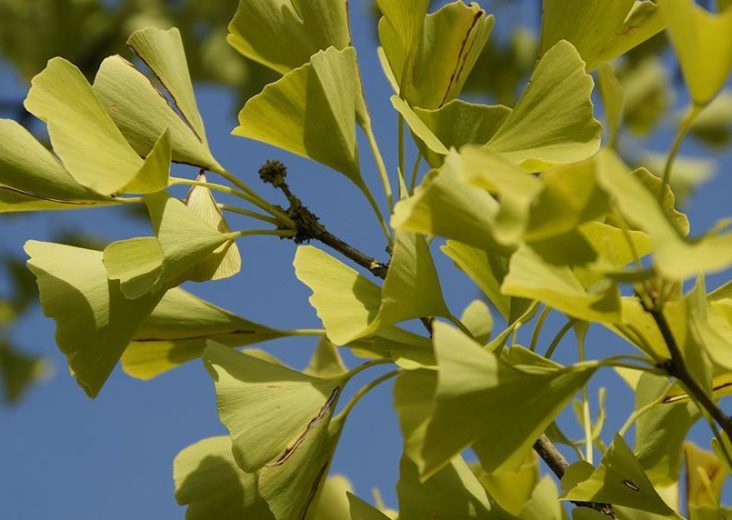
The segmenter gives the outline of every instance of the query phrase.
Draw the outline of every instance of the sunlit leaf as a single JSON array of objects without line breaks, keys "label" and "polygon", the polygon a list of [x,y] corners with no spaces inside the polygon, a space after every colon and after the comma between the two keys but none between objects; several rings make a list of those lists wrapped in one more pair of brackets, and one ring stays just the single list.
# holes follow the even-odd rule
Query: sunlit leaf
[{"label": "sunlit leaf", "polygon": [[658,204],[658,196],[650,190],[638,177],[631,174],[626,166],[615,156],[608,152],[602,155],[602,167],[598,169],[600,183],[612,196],[623,214],[633,225],[649,234],[653,243],[655,265],[666,276],[677,279],[682,279],[700,273],[715,271],[723,269],[732,263],[732,234],[711,234],[696,240],[690,240],[681,235],[676,226]]},{"label": "sunlit leaf", "polygon": [[383,288],[376,286],[353,269],[320,250],[311,246],[300,247],[294,261],[297,277],[313,291],[310,301],[324,325],[329,338],[336,344],[344,345],[354,340],[371,335],[382,329],[402,321],[427,316],[449,316],[442,294],[432,258],[423,237],[408,232],[398,232],[393,256]]},{"label": "sunlit leaf", "polygon": [[113,243],[104,250],[104,262],[110,280],[120,280],[121,288],[126,297],[134,299],[160,288],[174,286],[189,278],[192,269],[218,249],[232,240],[201,219],[183,203],[164,192],[158,194],[147,196],[146,200],[156,237],[135,238]]},{"label": "sunlit leaf", "polygon": [[726,89],[721,92],[699,116],[694,122],[691,131],[694,136],[710,146],[722,148],[729,144],[732,139],[732,90]]},{"label": "sunlit leaf", "polygon": [[287,73],[281,80],[267,86],[261,94],[250,99],[239,115],[240,126],[233,131],[235,135],[260,141],[324,164],[342,173],[358,185],[362,185],[358,161],[358,152],[356,140],[356,115],[357,99],[360,95],[355,50],[349,47],[340,51],[333,48],[314,54],[308,63]]},{"label": "sunlit leaf", "polygon": [[539,465],[538,458],[535,453],[531,452],[518,470],[514,471],[506,469],[495,472],[484,472],[478,467],[478,477],[481,483],[491,498],[510,514],[517,515],[524,509],[540,479]]},{"label": "sunlit leaf", "polygon": [[201,142],[206,143],[206,134],[202,119],[197,105],[180,32],[177,28],[166,30],[151,28],[138,31],[132,34],[126,43],[153,72],[162,85],[166,88],[185,121],[193,130]]},{"label": "sunlit leaf", "polygon": [[556,485],[550,476],[546,475],[534,488],[530,498],[526,503],[521,511],[520,516],[521,520],[567,520],[567,515],[559,499],[559,493]]},{"label": "sunlit leaf", "polygon": [[171,154],[169,140],[164,137],[157,139],[159,150],[153,149],[147,161],[143,160],[125,139],[100,100],[79,69],[63,58],[53,58],[46,69],[34,78],[25,103],[27,110],[47,123],[50,137],[55,151],[72,177],[81,184],[103,195],[111,195],[125,191],[130,184],[140,193],[151,193],[160,190],[160,178],[167,176],[169,165],[163,159]]},{"label": "sunlit leaf", "polygon": [[493,512],[485,491],[461,456],[456,456],[446,466],[426,480],[422,481],[416,464],[404,455],[400,465],[400,479],[397,485],[400,513],[399,518],[403,520],[421,520],[427,518],[449,518],[457,520],[501,518]]},{"label": "sunlit leaf", "polygon": [[[502,468],[516,468],[524,461],[532,445],[579,388],[585,384],[594,371],[595,366],[573,367],[566,369],[546,369],[529,372],[513,368],[495,354],[484,350],[460,332],[444,324],[435,323],[434,341],[439,375],[435,398],[434,411],[427,427],[421,459],[417,461],[423,478],[428,477],[437,471],[454,456],[472,444],[485,470],[490,472]],[[523,396],[521,407],[515,407],[513,399],[518,395]]]},{"label": "sunlit leaf", "polygon": [[506,158],[529,169],[545,169],[548,165],[566,164],[581,161],[592,156],[599,150],[601,137],[601,125],[594,117],[591,95],[594,84],[591,77],[585,72],[584,63],[574,47],[569,43],[563,41],[558,43],[548,51],[537,65],[530,81],[520,100],[499,130],[486,146],[490,150],[504,154]]},{"label": "sunlit leaf", "polygon": [[[201,282],[211,280],[218,280],[228,278],[239,273],[241,269],[241,258],[237,243],[230,241],[224,244],[212,253],[204,260],[196,265],[194,269],[189,275],[191,280]],[[186,206],[203,221],[223,234],[232,232],[210,189],[202,186],[193,186],[189,192],[186,201]],[[197,182],[206,183],[208,178],[202,172],[197,178]]]},{"label": "sunlit leaf", "polygon": [[623,506],[673,518],[679,518],[658,494],[637,460],[621,436],[617,435],[605,454],[598,468],[594,468],[584,461],[571,465],[561,482],[565,493],[562,498],[566,500],[607,503]]},{"label": "sunlit leaf", "polygon": [[350,505],[350,516],[351,520],[390,520],[387,516],[380,511],[361,499],[348,492],[348,498]]},{"label": "sunlit leaf", "polygon": [[127,374],[138,379],[149,380],[192,360],[200,358],[209,339],[231,347],[250,345],[275,339],[288,335],[286,331],[276,330],[245,319],[198,298],[182,289],[175,288],[167,292],[151,314],[137,330],[132,341],[122,356],[122,367]]},{"label": "sunlit leaf", "polygon": [[341,475],[335,475],[327,478],[323,485],[317,498],[316,504],[312,511],[312,517],[319,520],[341,520],[349,517],[351,508],[348,496],[353,489],[349,480]]},{"label": "sunlit leaf", "polygon": [[234,455],[240,467],[246,471],[256,471],[263,467],[271,468],[285,464],[300,449],[311,443],[326,431],[341,392],[343,381],[339,379],[323,379],[303,374],[279,364],[272,363],[211,343],[204,353],[204,358],[211,371],[216,385],[219,413],[222,421],[231,433]]},{"label": "sunlit leaf", "polygon": [[398,203],[395,207],[391,224],[397,229],[429,235],[436,235],[455,240],[489,251],[502,251],[502,247],[497,244],[490,232],[499,209],[498,203],[491,195],[484,191],[466,184],[460,178],[458,170],[448,161],[440,170],[431,172],[416,190],[413,196]]},{"label": "sunlit leaf", "polygon": [[15,121],[0,118],[0,212],[8,211],[31,210],[45,204],[65,209],[76,209],[99,204],[113,204],[112,200],[100,195],[81,185],[66,171],[59,161],[24,128]]},{"label": "sunlit leaf", "polygon": [[[657,485],[670,485],[678,480],[681,467],[681,457],[684,440],[692,424],[692,417],[686,404],[661,404],[640,416],[636,423],[635,444],[634,453],[650,480]],[[660,398],[668,388],[668,379],[645,372],[641,377],[636,390],[636,411]]]},{"label": "sunlit leaf", "polygon": [[119,56],[112,56],[102,62],[94,80],[93,89],[122,133],[138,154],[147,155],[160,135],[167,129],[170,133],[173,161],[191,164],[214,171],[222,171],[221,167],[212,156],[207,143],[201,140],[145,75],[136,69],[130,62]]},{"label": "sunlit leaf", "polygon": [[325,337],[322,337],[313,355],[309,364],[304,371],[305,374],[316,377],[327,379],[336,379],[344,376],[348,371],[338,351],[338,348]]},{"label": "sunlit leaf", "polygon": [[[708,517],[701,515],[703,509],[712,509],[707,513],[712,513],[719,508],[723,487],[726,479],[726,475],[721,462],[713,453],[704,450],[690,442],[686,442],[683,448],[686,465],[686,488],[687,506],[691,519],[697,519],[701,520]],[[708,518],[715,518],[711,514]],[[724,518],[723,514],[717,518]]]},{"label": "sunlit leaf", "polygon": [[732,9],[719,14],[711,13],[691,0],[663,0],[658,3],[666,24],[693,101],[697,106],[704,106],[711,102],[723,87],[732,70],[732,40],[728,37],[732,29]]},{"label": "sunlit leaf", "polygon": [[404,454],[420,466],[423,460],[422,451],[429,421],[434,409],[434,397],[437,386],[437,372],[433,370],[419,369],[421,370],[407,371],[399,375],[394,386],[394,407],[398,415],[402,436],[404,440]]},{"label": "sunlit leaf", "polygon": [[25,249],[29,256],[28,266],[37,278],[44,313],[56,321],[56,342],[67,357],[70,367],[80,385],[90,397],[96,397],[138,329],[151,313],[163,296],[164,291],[151,292],[135,301],[126,300],[120,289],[119,282],[108,280],[101,252],[56,244],[31,241],[26,244]]},{"label": "sunlit leaf", "polygon": [[461,316],[460,320],[470,332],[475,339],[481,344],[487,343],[490,339],[493,327],[493,320],[491,312],[487,304],[480,300],[474,300],[466,307]]},{"label": "sunlit leaf", "polygon": [[657,12],[656,5],[651,1],[619,0],[609,2],[602,0],[544,0],[543,5],[541,54],[545,53],[560,40],[566,40],[572,43],[586,62],[588,71],[592,71],[603,63],[611,61],[652,37],[663,29],[663,21]]},{"label": "sunlit leaf", "polygon": [[618,288],[609,283],[600,290],[593,292],[586,290],[569,268],[551,265],[543,261],[539,255],[524,245],[511,258],[508,274],[501,285],[504,294],[538,300],[573,317],[589,321],[609,322],[618,321],[620,316],[620,300]]},{"label": "sunlit leaf", "polygon": [[[238,11],[229,26],[228,42],[238,51],[248,58],[283,74],[308,62],[311,56],[332,46],[339,50],[349,46],[351,38],[348,26],[348,0],[284,0],[275,5],[268,0],[240,0]],[[273,35],[286,35],[286,37],[273,37]]]},{"label": "sunlit leaf", "polygon": [[452,2],[431,14],[425,14],[429,3],[424,0],[401,2],[390,0],[380,0],[378,4],[384,16],[379,23],[379,35],[384,52],[397,83],[400,87],[400,95],[413,106],[430,109],[437,108],[457,97],[489,38],[495,18],[488,15],[475,3],[468,5],[462,2]]},{"label": "sunlit leaf", "polygon": [[599,91],[601,95],[605,114],[605,121],[608,128],[608,137],[611,147],[617,142],[619,132],[622,125],[624,113],[624,98],[622,86],[615,73],[613,65],[609,63],[604,63],[599,67],[598,80]]}]

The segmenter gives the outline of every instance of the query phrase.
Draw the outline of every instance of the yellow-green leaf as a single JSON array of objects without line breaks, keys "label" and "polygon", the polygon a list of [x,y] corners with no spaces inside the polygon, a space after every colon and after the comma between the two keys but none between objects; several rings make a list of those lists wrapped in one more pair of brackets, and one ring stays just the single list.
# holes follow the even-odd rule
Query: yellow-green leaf
[{"label": "yellow-green leaf", "polygon": [[[239,273],[241,269],[241,256],[237,245],[233,240],[225,243],[198,264],[189,275],[191,280],[201,282],[211,280],[218,280],[231,277]],[[195,186],[190,189],[186,201],[186,206],[203,221],[223,234],[231,233],[230,228],[210,189],[203,186]],[[197,182],[206,183],[207,179],[205,173],[200,173],[197,178]]]},{"label": "yellow-green leaf", "polygon": [[270,328],[248,320],[200,299],[180,288],[174,288],[167,292],[151,314],[137,330],[132,341],[122,356],[122,369],[130,376],[144,380],[149,380],[192,360],[200,358],[209,339],[231,347],[244,346],[259,343],[286,336],[288,332]]},{"label": "yellow-green leaf", "polygon": [[657,11],[655,3],[649,1],[621,0],[608,1],[602,0],[544,0],[543,7],[541,49],[542,55],[561,40],[566,40],[573,44],[587,63],[587,70],[592,71],[604,63],[611,61],[652,37],[663,29],[663,21]]},{"label": "yellow-green leaf", "polygon": [[206,142],[200,140],[191,127],[175,110],[147,77],[121,56],[112,56],[103,61],[95,77],[93,89],[122,133],[138,154],[146,156],[158,138],[167,128],[170,132],[173,161],[194,165],[213,171],[221,172],[223,169],[213,157]]},{"label": "yellow-green leaf", "polygon": [[31,241],[26,244],[25,249],[29,256],[28,266],[37,278],[44,313],[55,320],[57,325],[56,338],[57,343],[68,359],[69,365],[79,383],[89,396],[96,397],[135,334],[164,295],[164,291],[152,292],[135,301],[126,300],[120,289],[119,282],[108,280],[101,252],[55,244]]},{"label": "yellow-green leaf", "polygon": [[527,246],[522,246],[511,258],[508,274],[503,281],[502,290],[503,294],[538,300],[569,315],[586,321],[609,322],[620,321],[620,297],[618,289],[614,284],[607,283],[597,291],[590,291],[584,288],[570,268],[548,264],[535,252]]},{"label": "yellow-green leaf", "polygon": [[332,46],[339,50],[349,46],[351,39],[349,28],[347,0],[283,0],[275,5],[269,0],[240,0],[238,11],[229,26],[228,42],[243,55],[280,73],[285,74],[309,61],[310,57],[318,52]]},{"label": "yellow-green leaf", "polygon": [[[144,188],[143,193],[158,191],[158,183],[146,187],[150,173],[156,179],[168,174],[169,164],[163,164],[162,158],[169,152],[169,142],[162,137],[158,142],[162,149],[159,156],[153,151],[148,161],[144,161],[126,140],[79,69],[62,58],[55,58],[49,61],[47,68],[33,79],[31,88],[25,101],[27,110],[47,123],[49,133],[54,150],[68,171],[77,182],[103,195],[112,195],[125,191],[132,182],[136,189]],[[162,167],[164,171],[152,171]]]},{"label": "yellow-green leaf", "polygon": [[699,107],[705,106],[712,101],[723,87],[732,71],[732,40],[728,37],[732,30],[732,10],[728,9],[719,14],[710,13],[692,0],[663,0],[658,3],[666,24],[693,101]]},{"label": "yellow-green leaf", "polygon": [[[428,424],[420,460],[415,461],[420,467],[420,473],[424,479],[435,473],[465,448],[473,446],[485,470],[491,472],[501,468],[516,468],[524,461],[534,442],[549,425],[573,396],[590,378],[595,369],[594,365],[526,371],[513,368],[495,354],[485,350],[457,330],[441,323],[435,323],[434,344],[438,362],[438,380],[433,413]],[[522,407],[516,407],[513,403],[516,395],[523,396]]]},{"label": "yellow-green leaf", "polygon": [[566,500],[607,503],[631,508],[672,518],[679,518],[659,495],[643,470],[640,464],[621,436],[617,435],[606,452],[598,468],[594,468],[586,462],[581,462],[571,465],[561,482],[565,492],[562,498]]},{"label": "yellow-green leaf", "polygon": [[504,154],[506,158],[531,170],[544,169],[548,166],[582,161],[594,155],[600,148],[602,126],[594,117],[591,96],[594,84],[592,78],[585,71],[584,63],[577,51],[569,42],[561,41],[552,47],[539,61],[521,98],[502,126],[486,146],[490,150]]},{"label": "yellow-green leaf", "polygon": [[341,50],[331,47],[312,56],[308,63],[287,73],[283,78],[265,88],[262,93],[250,99],[239,114],[239,126],[233,131],[235,135],[260,141],[324,164],[342,173],[358,185],[362,186],[358,161],[358,151],[356,139],[356,108],[360,93],[355,50],[351,47]]},{"label": "yellow-green leaf", "polygon": [[339,379],[323,379],[303,374],[281,365],[262,360],[220,345],[210,344],[203,355],[215,381],[220,419],[231,433],[234,456],[239,466],[246,471],[255,471],[264,468],[274,468],[288,463],[297,452],[313,442],[327,430],[342,390],[343,381]]},{"label": "yellow-green leaf", "polygon": [[350,505],[350,520],[389,520],[389,517],[374,507],[350,493],[348,493],[348,498]]},{"label": "yellow-green leaf", "polygon": [[167,89],[185,121],[193,130],[201,142],[206,143],[206,135],[204,125],[196,101],[180,31],[176,28],[165,30],[150,28],[133,33],[126,43],[153,72],[162,85]]}]

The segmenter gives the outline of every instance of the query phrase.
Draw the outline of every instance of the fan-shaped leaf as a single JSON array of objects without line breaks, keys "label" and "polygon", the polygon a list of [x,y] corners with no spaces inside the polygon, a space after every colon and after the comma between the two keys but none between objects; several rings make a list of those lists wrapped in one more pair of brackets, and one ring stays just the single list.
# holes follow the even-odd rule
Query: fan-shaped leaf
[{"label": "fan-shaped leaf", "polygon": [[693,101],[698,106],[703,107],[712,101],[723,87],[732,71],[732,40],[728,37],[732,29],[732,9],[726,9],[722,14],[714,14],[707,11],[692,0],[664,0],[658,3],[665,21]]},{"label": "fan-shaped leaf", "polygon": [[220,418],[231,434],[235,459],[241,468],[247,471],[275,468],[287,464],[298,451],[305,450],[327,431],[344,383],[342,379],[322,379],[297,372],[286,367],[237,352],[223,346],[211,344],[205,351],[204,358],[212,373],[216,386]]},{"label": "fan-shaped leaf", "polygon": [[103,195],[112,195],[125,191],[129,185],[142,193],[150,193],[160,190],[158,179],[168,175],[169,163],[164,165],[164,158],[170,154],[169,142],[166,137],[158,140],[159,151],[153,150],[147,161],[143,161],[126,140],[79,69],[62,58],[55,58],[49,61],[47,68],[33,79],[31,88],[25,102],[27,110],[46,122],[54,150],[74,179],[81,184]]},{"label": "fan-shaped leaf", "polygon": [[[529,372],[513,368],[495,354],[481,349],[477,344],[455,329],[440,323],[435,323],[434,344],[438,362],[438,379],[434,409],[426,431],[420,464],[420,472],[423,478],[431,476],[462,450],[472,445],[478,455],[485,470],[491,472],[501,468],[517,468],[526,457],[535,441],[577,391],[584,385],[595,370],[595,365],[578,366],[565,369],[548,368]],[[515,407],[515,396],[522,396],[521,407]]]},{"label": "fan-shaped leaf", "polygon": [[239,115],[240,126],[233,131],[235,135],[261,141],[324,164],[342,173],[358,185],[362,186],[358,161],[358,152],[356,140],[356,108],[360,93],[355,50],[351,47],[341,50],[331,47],[312,56],[310,62],[288,73],[278,81],[267,86],[261,94],[250,99]]},{"label": "fan-shaped leaf", "polygon": [[349,47],[351,39],[348,20],[348,0],[282,0],[276,4],[268,0],[240,0],[238,11],[229,26],[228,42],[243,55],[280,73],[285,74],[309,61],[310,57],[318,52],[332,46],[339,50]]},{"label": "fan-shaped leaf", "polygon": [[288,332],[273,329],[245,319],[198,298],[180,288],[174,288],[167,292],[152,313],[137,330],[132,341],[122,356],[122,367],[127,374],[138,379],[149,380],[178,366],[201,356],[209,340],[232,347],[250,345],[286,336]]},{"label": "fan-shaped leaf", "polygon": [[27,243],[25,249],[29,256],[28,266],[37,278],[44,313],[57,322],[56,341],[68,359],[69,365],[79,383],[89,396],[96,397],[138,329],[151,313],[163,296],[164,291],[151,292],[135,301],[126,300],[120,289],[119,282],[108,280],[100,252],[56,244],[31,241]]},{"label": "fan-shaped leaf", "polygon": [[587,63],[587,70],[592,71],[604,63],[611,61],[652,37],[663,29],[663,22],[654,3],[649,1],[619,0],[609,2],[602,0],[544,0],[543,6],[541,54],[545,53],[561,40],[566,40],[573,44]]},{"label": "fan-shaped leaf", "polygon": [[592,78],[585,72],[584,63],[574,47],[565,40],[554,45],[542,58],[535,68],[530,81],[519,102],[486,147],[493,151],[502,153],[508,159],[529,169],[545,169],[548,165],[565,164],[582,161],[594,155],[600,149],[601,133],[601,124],[594,118],[591,97],[593,86]]}]

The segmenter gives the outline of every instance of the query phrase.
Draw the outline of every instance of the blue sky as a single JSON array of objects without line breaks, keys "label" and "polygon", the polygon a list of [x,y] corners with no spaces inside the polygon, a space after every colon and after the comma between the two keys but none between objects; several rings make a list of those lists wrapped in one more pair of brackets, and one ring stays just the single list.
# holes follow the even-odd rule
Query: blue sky
[{"label": "blue sky", "polygon": [[[65,360],[54,345],[54,326],[35,309],[13,332],[14,340],[28,350],[48,357],[54,372],[16,408],[0,410],[0,510],[3,518],[16,520],[56,518],[126,520],[133,518],[182,519],[183,509],[174,504],[171,461],[181,449],[205,437],[226,433],[217,418],[213,385],[201,362],[193,362],[150,382],[135,381],[117,370],[95,401],[89,400],[68,374]],[[256,170],[266,159],[279,158],[289,165],[291,187],[335,234],[377,257],[383,257],[383,237],[367,205],[347,179],[326,168],[263,145],[231,136],[237,106],[229,91],[202,85],[196,91],[214,152],[222,164],[278,203],[277,194],[266,186],[259,187]],[[291,242],[270,238],[248,238],[240,243],[244,264],[243,272],[232,280],[186,287],[193,292],[250,319],[283,328],[312,328],[320,325],[307,302],[309,291],[295,279],[291,263],[296,248]],[[350,419],[333,465],[333,472],[347,474],[360,495],[369,498],[372,488],[379,487],[388,503],[394,506],[401,442],[388,384],[364,398]],[[40,215],[18,218],[0,217],[0,250],[20,252],[25,239],[48,239],[56,230],[81,230],[108,241],[151,234],[146,222],[126,217],[119,208],[88,212]],[[354,36],[378,135],[390,169],[396,162],[396,119],[387,102],[390,92],[376,59],[371,21],[367,13],[367,2],[351,2]],[[725,170],[732,164],[731,154],[722,155],[719,174],[700,190],[687,208],[698,231],[706,228],[728,213],[732,179]],[[612,374],[606,371],[593,380],[593,396],[600,385],[610,387],[608,433],[618,430],[632,404],[632,396]],[[476,289],[436,251],[446,297],[457,314],[477,295]],[[266,347],[292,365],[304,366],[316,341],[308,338],[276,342]],[[590,354],[601,355],[626,349],[616,337],[601,332],[591,335]],[[4,98],[23,96],[24,88],[5,69],[0,76]],[[378,178],[365,141],[361,148],[364,174],[378,194]],[[646,144],[661,151],[670,143],[671,134],[661,131]],[[706,446],[708,433],[697,427],[693,438]],[[499,16],[497,25],[516,22],[517,13]],[[193,178],[194,170],[177,167],[175,175]],[[562,322],[552,319],[543,337],[547,338]],[[709,154],[691,142],[684,151]],[[232,218],[232,228],[245,228],[248,222]],[[524,22],[537,23],[530,12]]]}]

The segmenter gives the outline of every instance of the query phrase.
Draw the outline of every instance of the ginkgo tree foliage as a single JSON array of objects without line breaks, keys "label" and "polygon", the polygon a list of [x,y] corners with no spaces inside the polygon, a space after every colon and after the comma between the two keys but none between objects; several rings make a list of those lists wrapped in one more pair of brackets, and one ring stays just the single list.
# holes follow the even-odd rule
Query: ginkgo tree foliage
[{"label": "ginkgo tree foliage", "polygon": [[[353,48],[347,0],[242,0],[229,26],[228,43],[243,56],[272,70],[275,80],[243,105],[234,133],[309,159],[348,179],[369,203],[389,254],[373,257],[334,235],[288,186],[286,165],[275,159],[258,168],[261,180],[282,192],[286,205],[267,199],[214,157],[196,100],[180,30],[148,28],[133,33],[127,42],[133,54],[106,58],[91,82],[72,62],[56,57],[33,79],[24,108],[47,126],[51,150],[15,121],[0,120],[0,212],[86,210],[111,205],[144,207],[149,215],[151,234],[108,244],[102,251],[32,240],[24,246],[45,314],[56,323],[56,342],[68,360],[70,373],[89,397],[97,397],[118,363],[132,377],[148,380],[193,360],[203,364],[212,379],[220,419],[230,435],[204,439],[180,452],[173,464],[176,498],[191,519],[401,518],[591,519],[722,518],[731,511],[720,503],[723,482],[732,469],[732,420],[718,404],[732,377],[732,285],[708,286],[705,279],[732,266],[732,237],[725,222],[694,235],[675,194],[674,170],[681,143],[716,100],[732,72],[732,7],[711,12],[688,0],[545,0],[535,62],[518,100],[512,106],[479,104],[459,98],[499,19],[476,4],[455,1],[431,12],[428,0],[379,0],[378,49]],[[656,165],[628,165],[619,143],[626,93],[612,63],[664,30],[673,45],[691,102],[658,176]],[[231,278],[243,267],[239,249],[252,234],[293,241],[293,275],[306,286],[323,329],[279,329],[253,322],[188,293],[180,284]],[[344,477],[329,477],[330,464],[346,424],[364,394],[390,380],[403,440],[397,511],[355,496]],[[380,101],[393,109],[400,130],[398,164],[389,166],[382,156],[364,92],[358,52],[376,52],[394,96]],[[592,414],[587,387],[594,376],[615,369],[635,393],[635,409],[618,432],[605,432],[603,413]],[[484,296],[464,309],[451,309],[444,297],[434,256],[445,254]],[[253,345],[285,337],[319,336],[309,366],[297,371]],[[585,340],[590,328],[608,329],[637,352],[609,348],[599,360],[586,356]],[[552,359],[564,336],[574,330],[578,354],[566,365]],[[574,409],[585,437],[569,438],[557,417],[567,408]],[[566,317],[566,325],[545,345],[540,331],[550,313]],[[685,441],[695,423],[706,423],[711,452]],[[250,217],[252,228],[236,230],[226,222],[228,212]],[[171,177],[171,163],[190,165],[190,177]],[[375,374],[346,401],[341,396],[365,375]],[[344,348],[364,361],[349,368],[340,356]],[[409,171],[405,162],[412,143],[419,160]],[[362,155],[373,154],[376,171],[362,168]],[[521,344],[520,328],[533,330],[531,343]],[[180,185],[190,188],[185,199],[178,198]]]}]

